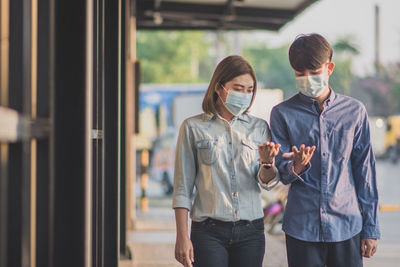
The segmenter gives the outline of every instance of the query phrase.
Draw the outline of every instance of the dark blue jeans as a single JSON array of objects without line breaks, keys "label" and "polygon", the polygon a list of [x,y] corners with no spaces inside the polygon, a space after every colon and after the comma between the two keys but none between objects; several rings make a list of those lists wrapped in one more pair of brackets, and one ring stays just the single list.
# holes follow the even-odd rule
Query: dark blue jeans
[{"label": "dark blue jeans", "polygon": [[339,242],[310,242],[299,240],[288,235],[286,235],[286,242],[288,263],[289,267],[325,267],[323,266],[332,267],[362,267],[363,265],[361,251],[361,243],[360,234],[358,234],[350,239]]},{"label": "dark blue jeans", "polygon": [[265,251],[265,239],[263,218],[252,221],[224,222],[211,219],[201,222],[192,222],[191,233],[191,239],[194,250],[194,267],[261,267]]}]

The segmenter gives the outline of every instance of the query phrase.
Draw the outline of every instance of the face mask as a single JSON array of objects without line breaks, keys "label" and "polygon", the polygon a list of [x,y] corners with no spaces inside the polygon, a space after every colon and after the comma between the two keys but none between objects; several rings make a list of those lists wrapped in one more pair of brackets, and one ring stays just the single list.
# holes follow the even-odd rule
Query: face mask
[{"label": "face mask", "polygon": [[225,106],[232,115],[237,116],[238,116],[244,112],[250,105],[252,98],[252,94],[250,93],[244,93],[238,92],[231,90],[226,90],[224,86],[222,86],[223,88],[227,93],[228,94],[226,98],[225,102],[221,99]]},{"label": "face mask", "polygon": [[313,98],[317,97],[321,95],[325,89],[327,85],[324,74],[319,74],[321,75],[314,75],[308,76],[296,77],[296,87],[299,92],[305,95]]}]

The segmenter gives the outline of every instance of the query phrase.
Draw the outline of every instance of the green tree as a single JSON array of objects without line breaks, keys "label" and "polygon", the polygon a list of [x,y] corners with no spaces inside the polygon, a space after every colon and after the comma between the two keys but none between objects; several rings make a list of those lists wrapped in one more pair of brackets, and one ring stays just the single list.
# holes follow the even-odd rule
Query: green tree
[{"label": "green tree", "polygon": [[205,32],[201,31],[138,31],[137,38],[137,56],[141,63],[142,79],[142,83],[180,83],[201,82],[208,81],[210,77],[211,62],[208,51],[210,45],[205,36]]},{"label": "green tree", "polygon": [[332,87],[336,91],[343,94],[347,95],[351,95],[351,89],[352,85],[356,78],[352,71],[352,67],[353,61],[355,56],[359,54],[359,50],[357,45],[354,40],[354,36],[348,35],[338,39],[333,46],[334,53],[333,60],[336,65],[335,69],[330,79],[330,83]]},{"label": "green tree", "polygon": [[288,45],[276,48],[268,48],[264,43],[255,43],[257,44],[247,45],[243,50],[243,54],[246,59],[248,59],[255,69],[258,81],[261,82],[264,88],[278,88],[283,90],[285,98],[287,98],[297,93],[295,86],[295,81],[294,74],[288,59]]}]

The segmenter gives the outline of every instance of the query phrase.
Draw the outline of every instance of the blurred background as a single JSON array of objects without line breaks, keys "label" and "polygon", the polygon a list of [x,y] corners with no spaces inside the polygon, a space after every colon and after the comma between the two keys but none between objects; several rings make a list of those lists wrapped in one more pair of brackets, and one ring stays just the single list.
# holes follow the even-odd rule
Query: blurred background
[{"label": "blurred background", "polygon": [[[175,224],[172,203],[174,160],[178,128],[184,119],[202,112],[201,103],[216,65],[226,56],[235,54],[244,56],[255,69],[260,89],[250,113],[268,121],[272,107],[296,94],[294,74],[288,60],[288,47],[299,33],[318,33],[327,38],[334,50],[333,61],[337,64],[329,82],[334,91],[360,100],[367,108],[370,124],[372,145],[375,153],[380,197],[379,216],[382,235],[376,255],[364,261],[366,267],[396,267],[400,261],[400,211],[400,29],[400,1],[396,0],[83,0],[0,0],[1,27],[0,74],[0,267],[60,267],[64,266],[109,267],[117,266],[160,267],[181,266],[174,260]],[[284,236],[280,227],[285,205],[287,188],[282,186],[271,192],[263,192],[262,200],[264,209],[267,241],[264,267],[287,267]]]},{"label": "blurred background", "polygon": [[[288,61],[288,50],[291,43],[299,33],[319,33],[328,39],[334,49],[333,58],[336,66],[329,83],[335,92],[354,97],[363,102],[368,111],[371,131],[371,140],[377,161],[380,196],[380,215],[382,234],[379,250],[375,258],[366,260],[366,266],[397,266],[400,252],[400,232],[395,226],[400,217],[398,212],[400,183],[400,169],[398,161],[400,156],[400,22],[397,18],[400,5],[399,1],[364,1],[326,0],[314,3],[277,31],[253,30],[200,30],[171,31],[159,30],[137,30],[137,56],[140,63],[141,75],[140,98],[140,133],[137,137],[140,143],[137,147],[137,177],[140,177],[140,156],[143,151],[148,152],[150,183],[147,187],[147,195],[150,199],[150,209],[170,206],[173,187],[174,153],[177,132],[181,123],[185,118],[201,113],[201,103],[214,69],[218,62],[227,55],[236,54],[244,56],[255,68],[260,90],[251,113],[269,121],[269,112],[273,106],[297,93],[295,86],[294,73]],[[263,197],[265,207],[281,198],[280,194],[266,192]],[[278,239],[280,226],[279,222],[271,233]],[[267,266],[286,266],[285,263],[274,262]],[[142,194],[142,187],[137,187],[137,197]],[[266,263],[272,255],[267,252]]]}]

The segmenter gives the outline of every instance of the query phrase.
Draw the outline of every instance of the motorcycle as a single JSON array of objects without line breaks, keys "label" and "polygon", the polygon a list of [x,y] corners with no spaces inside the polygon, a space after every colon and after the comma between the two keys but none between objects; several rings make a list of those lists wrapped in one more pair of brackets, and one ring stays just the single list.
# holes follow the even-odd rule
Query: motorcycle
[{"label": "motorcycle", "polygon": [[263,204],[264,219],[264,223],[266,231],[270,234],[274,234],[275,233],[274,229],[277,224],[282,221],[286,203],[288,190],[288,186],[282,185],[284,184],[280,184],[272,190],[262,194]]}]

